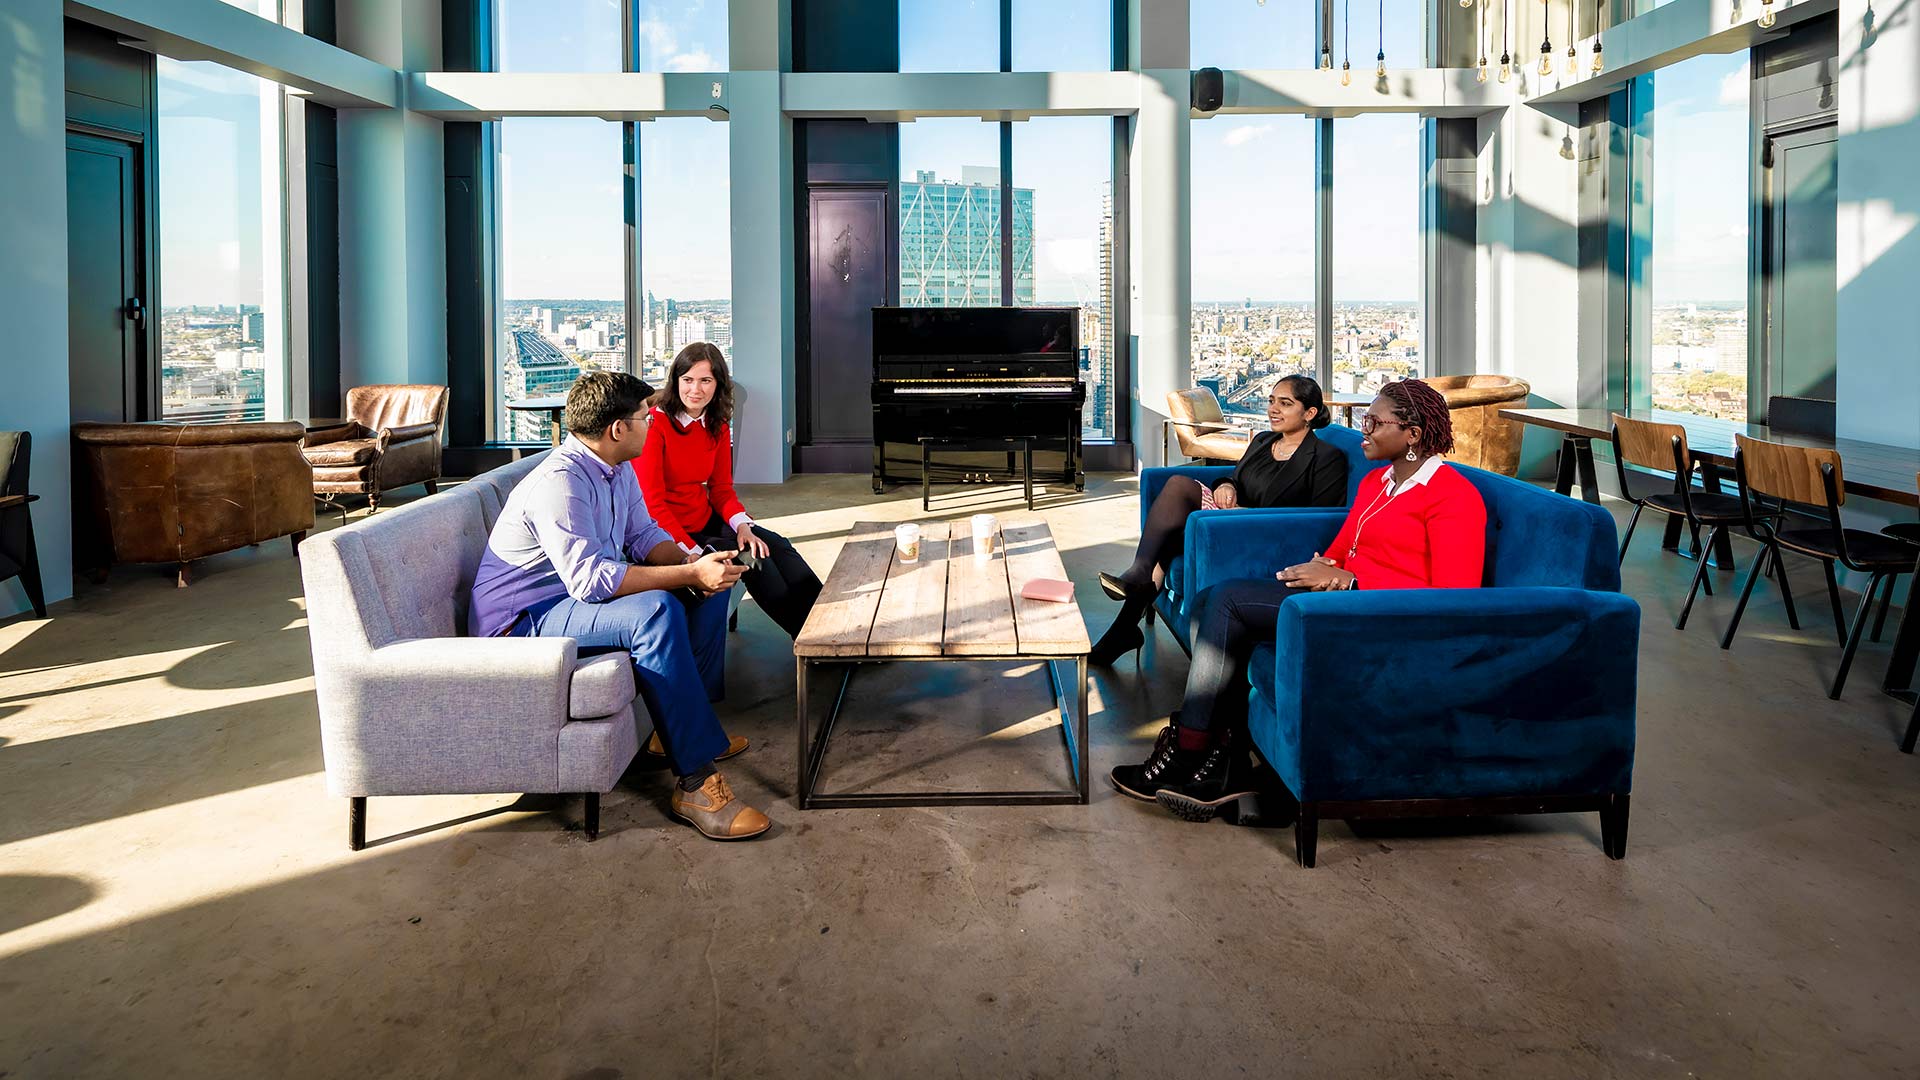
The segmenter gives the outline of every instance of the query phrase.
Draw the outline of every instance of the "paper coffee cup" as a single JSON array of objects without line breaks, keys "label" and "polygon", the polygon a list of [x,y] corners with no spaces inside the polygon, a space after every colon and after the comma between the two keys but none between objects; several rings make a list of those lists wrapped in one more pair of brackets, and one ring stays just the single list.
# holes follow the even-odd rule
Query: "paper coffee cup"
[{"label": "paper coffee cup", "polygon": [[976,559],[986,560],[991,558],[998,533],[998,523],[995,515],[982,513],[971,516],[970,522],[973,543],[972,550]]},{"label": "paper coffee cup", "polygon": [[920,525],[909,523],[896,526],[894,533],[898,554],[901,561],[907,563],[917,562],[921,544],[921,530]]}]

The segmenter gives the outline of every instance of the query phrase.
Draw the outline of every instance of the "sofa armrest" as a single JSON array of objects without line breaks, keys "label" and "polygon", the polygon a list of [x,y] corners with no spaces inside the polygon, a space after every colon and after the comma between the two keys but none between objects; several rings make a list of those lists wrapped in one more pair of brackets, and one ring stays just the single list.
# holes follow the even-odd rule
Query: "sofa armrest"
[{"label": "sofa armrest", "polygon": [[335,442],[354,440],[373,437],[370,431],[354,421],[346,421],[339,424],[307,430],[301,441],[302,448],[309,448]]},{"label": "sofa armrest", "polygon": [[1276,729],[1255,737],[1268,760],[1302,799],[1407,798],[1626,792],[1630,787],[1635,731],[1640,606],[1623,594],[1570,588],[1512,587],[1338,592],[1294,597],[1279,612],[1275,642],[1273,696]]},{"label": "sofa armrest", "polygon": [[1233,466],[1168,466],[1143,469],[1140,475],[1140,519],[1143,526],[1148,512],[1170,478],[1177,476],[1190,477],[1211,488],[1224,480],[1230,479],[1234,471]]},{"label": "sofa armrest", "polygon": [[1309,560],[1336,536],[1348,513],[1345,509],[1275,508],[1200,511],[1187,518],[1181,588],[1184,596],[1197,597],[1201,590],[1220,582],[1239,579],[1271,579],[1280,569]]},{"label": "sofa armrest", "polygon": [[435,422],[427,422],[381,429],[383,434],[387,436],[389,446],[426,437],[437,437],[441,426]]}]

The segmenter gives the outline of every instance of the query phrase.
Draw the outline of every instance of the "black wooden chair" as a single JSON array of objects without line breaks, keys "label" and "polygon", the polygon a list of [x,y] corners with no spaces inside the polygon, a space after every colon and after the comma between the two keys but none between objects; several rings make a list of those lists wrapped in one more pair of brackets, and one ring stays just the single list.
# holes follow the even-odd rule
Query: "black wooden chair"
[{"label": "black wooden chair", "polygon": [[1768,401],[1767,423],[1770,430],[1776,433],[1817,436],[1832,439],[1836,429],[1836,401],[1827,399],[1783,396],[1769,396]]},{"label": "black wooden chair", "polygon": [[[1735,467],[1747,530],[1768,549],[1751,569],[1720,647],[1729,649],[1749,596],[1770,555],[1776,561],[1783,549],[1821,561],[1826,573],[1835,622],[1843,645],[1841,661],[1828,696],[1838,701],[1877,593],[1884,583],[1889,602],[1897,576],[1914,568],[1913,550],[1895,537],[1843,527],[1840,510],[1845,498],[1841,457],[1836,451],[1783,445],[1736,434]],[[1836,564],[1870,576],[1850,630],[1845,628],[1835,573]],[[1785,520],[1773,521],[1788,506],[1800,507],[1826,519],[1814,528],[1787,527]]]},{"label": "black wooden chair", "polygon": [[18,576],[36,617],[46,619],[46,608],[29,507],[39,497],[28,492],[30,468],[31,434],[25,431],[0,431],[0,583]]},{"label": "black wooden chair", "polygon": [[[1894,523],[1883,527],[1882,532],[1912,546],[1916,554],[1916,569],[1920,569],[1920,521]],[[1920,697],[1917,697],[1910,723],[1901,744],[1902,751],[1911,754],[1915,751],[1916,741],[1920,741]],[[1883,603],[1876,625],[1874,638],[1878,641],[1880,628],[1885,618],[1888,605]],[[1903,619],[1920,619],[1920,614],[1910,610],[1903,614]],[[1920,490],[1920,474],[1916,474],[1916,488]]]},{"label": "black wooden chair", "polygon": [[[1675,627],[1684,630],[1696,595],[1702,588],[1712,596],[1712,585],[1706,573],[1708,553],[1722,533],[1745,520],[1744,509],[1738,496],[1694,490],[1690,484],[1694,466],[1684,426],[1633,419],[1614,413],[1611,437],[1621,495],[1635,506],[1622,540],[1619,554],[1622,563],[1641,513],[1647,509],[1686,520],[1697,565],[1693,578]],[[1671,491],[1655,491],[1635,496],[1628,465],[1647,470],[1674,471]],[[1700,530],[1703,525],[1709,530],[1703,547]]]}]

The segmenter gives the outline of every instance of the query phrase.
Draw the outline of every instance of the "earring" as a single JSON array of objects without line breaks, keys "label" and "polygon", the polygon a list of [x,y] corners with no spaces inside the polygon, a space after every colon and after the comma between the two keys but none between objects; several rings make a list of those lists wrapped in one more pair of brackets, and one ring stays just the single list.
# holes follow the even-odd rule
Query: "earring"
[{"label": "earring", "polygon": [[1410,445],[1405,456],[1407,461],[1414,461],[1418,459],[1418,457],[1414,446]]}]

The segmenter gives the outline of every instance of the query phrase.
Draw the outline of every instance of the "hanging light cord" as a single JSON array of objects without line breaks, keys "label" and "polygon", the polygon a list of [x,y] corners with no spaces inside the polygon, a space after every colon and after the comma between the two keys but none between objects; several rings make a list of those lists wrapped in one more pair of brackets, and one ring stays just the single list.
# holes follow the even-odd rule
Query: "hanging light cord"
[{"label": "hanging light cord", "polygon": [[1379,23],[1378,27],[1379,37],[1379,46],[1377,54],[1377,62],[1384,62],[1384,0],[1379,0]]}]

